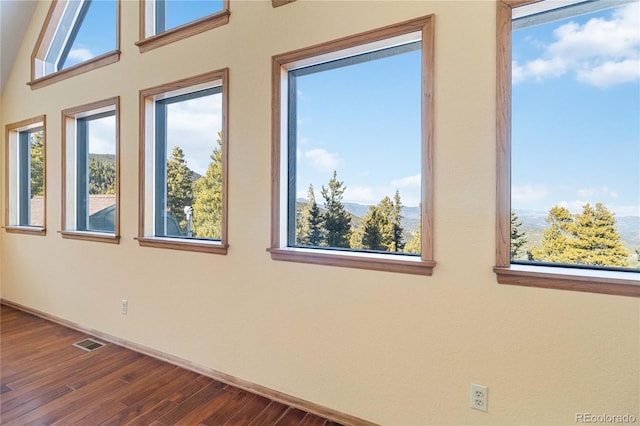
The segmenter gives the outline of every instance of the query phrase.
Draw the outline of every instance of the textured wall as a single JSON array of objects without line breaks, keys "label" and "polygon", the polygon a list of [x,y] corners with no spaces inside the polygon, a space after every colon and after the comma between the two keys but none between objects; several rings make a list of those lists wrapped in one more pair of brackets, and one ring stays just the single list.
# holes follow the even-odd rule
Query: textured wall
[{"label": "textured wall", "polygon": [[[273,10],[270,1],[232,1],[229,25],[141,54],[133,43],[138,40],[138,3],[122,1],[121,62],[33,91],[27,85],[30,55],[49,4],[39,3],[2,98],[2,125],[47,113],[48,231],[46,237],[2,233],[1,272],[3,298],[356,416],[385,424],[574,424],[576,412],[635,414],[639,419],[640,304],[633,298],[497,285],[492,269],[494,261],[495,147],[495,5],[492,1],[299,1]],[[438,263],[432,277],[427,277],[272,261],[266,251],[270,240],[270,56],[432,13],[435,17],[435,257]],[[229,254],[222,256],[139,247],[136,241],[138,204],[138,90],[224,67],[230,68],[229,187]],[[58,233],[61,220],[61,109],[120,95],[121,99],[121,243],[117,245],[62,239]],[[489,386],[489,413],[483,413],[467,407],[470,382]],[[120,316],[121,298],[129,299],[129,315]]]}]

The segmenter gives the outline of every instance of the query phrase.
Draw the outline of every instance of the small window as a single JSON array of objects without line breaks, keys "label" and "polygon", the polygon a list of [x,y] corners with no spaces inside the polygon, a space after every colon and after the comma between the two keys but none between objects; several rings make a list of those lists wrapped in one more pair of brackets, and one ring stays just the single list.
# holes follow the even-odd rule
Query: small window
[{"label": "small window", "polygon": [[136,43],[142,52],[170,43],[228,23],[229,17],[229,0],[142,0],[140,8],[141,23],[140,28],[140,41]]},{"label": "small window", "polygon": [[63,185],[64,190],[62,235],[66,238],[84,239],[117,243],[119,230],[119,177],[118,97],[63,111]]},{"label": "small window", "polygon": [[227,96],[225,83],[227,74],[227,69],[141,91],[143,137],[141,142],[144,154],[141,165],[144,171],[141,189],[143,200],[139,241],[140,245],[219,253],[226,253],[227,244],[226,229],[226,114]]},{"label": "small window", "polygon": [[41,116],[13,124],[6,125],[6,191],[7,215],[5,219],[5,229],[10,232],[30,233],[44,235],[46,220],[46,200],[45,196],[46,186],[46,170],[45,149],[46,145],[45,116]]},{"label": "small window", "polygon": [[432,198],[431,137],[433,107],[431,95],[432,61],[432,24],[430,16],[330,43],[274,57],[274,99],[279,100],[274,116],[274,188],[272,257],[277,260],[288,260],[430,275],[434,264],[431,243]]},{"label": "small window", "polygon": [[510,52],[510,57],[499,56],[498,149],[499,180],[498,207],[498,263],[496,269],[499,282],[640,296],[640,162],[640,77],[637,60],[640,50],[637,18],[640,13],[640,1],[598,1],[562,2],[500,2],[498,10],[499,31],[507,31],[507,36],[499,36],[499,42],[510,42],[498,50]]},{"label": "small window", "polygon": [[32,88],[38,87],[117,61],[119,57],[119,0],[67,0],[52,3],[33,54],[32,71]]}]

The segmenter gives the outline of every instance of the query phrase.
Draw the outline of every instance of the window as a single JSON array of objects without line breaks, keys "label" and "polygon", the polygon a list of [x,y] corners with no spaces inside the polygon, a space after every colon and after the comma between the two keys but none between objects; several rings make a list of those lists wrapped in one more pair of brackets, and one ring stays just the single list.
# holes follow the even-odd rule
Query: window
[{"label": "window", "polygon": [[229,19],[229,0],[142,0],[140,4],[140,40],[136,43],[139,47],[141,52],[147,51],[228,23]]},{"label": "window", "polygon": [[45,196],[46,184],[46,149],[45,116],[40,116],[31,119],[7,125],[6,130],[6,153],[5,204],[6,208],[5,229],[9,232],[27,233],[44,235],[46,220],[46,200]]},{"label": "window", "polygon": [[497,229],[497,263],[494,269],[500,283],[555,288],[640,297],[640,162],[640,75],[637,59],[640,53],[640,34],[637,30],[637,17],[640,12],[640,1],[590,1],[542,2],[502,1],[498,4],[498,43],[497,162],[498,166]]},{"label": "window", "polygon": [[32,55],[32,64],[31,87],[36,88],[112,63],[119,60],[119,0],[60,0],[52,3]]},{"label": "window", "polygon": [[224,69],[145,90],[140,92],[141,114],[143,134],[141,141],[141,168],[143,172],[140,190],[141,195],[139,243],[144,246],[160,247],[226,254],[227,246],[226,190],[227,182],[227,95],[226,83],[228,71]]},{"label": "window", "polygon": [[273,135],[272,242],[269,250],[273,259],[428,275],[433,270],[432,227],[433,215],[431,142],[433,127],[432,80],[433,58],[433,26],[432,17],[428,16],[332,42],[275,56],[273,60]]},{"label": "window", "polygon": [[118,118],[119,98],[116,97],[63,111],[63,138],[63,194],[62,237],[117,243],[119,239],[119,153]]}]

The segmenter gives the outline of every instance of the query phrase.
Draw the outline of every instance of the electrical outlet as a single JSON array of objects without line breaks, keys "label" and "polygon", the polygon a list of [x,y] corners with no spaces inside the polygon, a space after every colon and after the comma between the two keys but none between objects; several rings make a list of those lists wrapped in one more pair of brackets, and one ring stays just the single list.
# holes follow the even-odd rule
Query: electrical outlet
[{"label": "electrical outlet", "polygon": [[122,299],[121,304],[121,314],[123,315],[127,315],[128,311],[128,302],[126,299]]},{"label": "electrical outlet", "polygon": [[488,411],[488,388],[485,386],[474,384],[472,382],[470,389],[470,407],[476,409],[483,411]]}]

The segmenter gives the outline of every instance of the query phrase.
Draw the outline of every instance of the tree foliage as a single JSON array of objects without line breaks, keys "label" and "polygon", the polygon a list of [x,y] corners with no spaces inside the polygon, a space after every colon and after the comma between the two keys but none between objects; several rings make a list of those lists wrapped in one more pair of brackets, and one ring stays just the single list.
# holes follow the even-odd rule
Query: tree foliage
[{"label": "tree foliage", "polygon": [[351,229],[351,216],[345,209],[342,203],[343,195],[346,188],[341,181],[337,181],[337,173],[334,169],[333,175],[328,184],[328,188],[322,187],[322,195],[324,199],[324,203],[325,211],[323,216],[326,239],[326,245],[329,247],[340,247],[349,248]]},{"label": "tree foliage", "polygon": [[193,199],[193,236],[199,238],[222,239],[222,213],[223,209],[222,202],[222,135],[219,131],[216,146],[210,156],[211,161],[204,176],[194,182]]},{"label": "tree foliage", "polygon": [[520,231],[520,227],[522,223],[514,211],[511,211],[511,226],[510,230],[511,238],[511,259],[517,259],[522,253],[523,248],[527,241],[526,234]]},{"label": "tree foliage", "polygon": [[422,206],[420,202],[418,210],[419,212],[418,224],[416,230],[412,233],[412,237],[410,241],[405,245],[404,250],[405,252],[410,253],[420,254],[422,249],[421,248],[422,234],[421,236],[422,224]]},{"label": "tree foliage", "polygon": [[43,132],[37,132],[32,134],[32,139],[30,145],[30,185],[31,197],[44,195],[44,137]]},{"label": "tree foliage", "polygon": [[[360,239],[359,248],[384,251],[397,252],[402,250],[405,246],[401,221],[402,217],[401,212],[402,206],[399,192],[397,190],[393,200],[386,195],[376,206],[370,206],[367,214],[363,219],[360,228]],[[352,249],[354,242],[352,237]]]},{"label": "tree foliage", "polygon": [[93,195],[96,194],[115,194],[116,186],[116,175],[115,164],[107,161],[102,161],[96,158],[90,157],[89,160],[88,172],[89,176],[89,194]]},{"label": "tree foliage", "polygon": [[306,205],[297,216],[300,223],[298,231],[298,238],[297,243],[301,245],[318,247],[324,245],[324,237],[323,216],[315,200],[313,185],[310,185],[308,191],[308,200]]},{"label": "tree foliage", "polygon": [[619,234],[616,229],[616,221],[614,216],[603,203],[597,203],[594,207],[587,203],[583,207],[582,213],[572,215],[567,208],[555,206],[551,209],[546,221],[550,224],[550,228],[544,231],[541,246],[535,246],[530,250],[529,255],[530,260],[557,263],[602,266],[627,267],[630,254],[621,243]]},{"label": "tree foliage", "polygon": [[187,167],[186,161],[182,149],[176,146],[172,150],[172,155],[167,161],[166,170],[167,202],[166,200],[168,214],[174,217],[183,231],[186,231],[186,215],[184,211],[184,206],[191,206],[193,202],[193,190],[192,186],[193,176],[193,171]]}]

